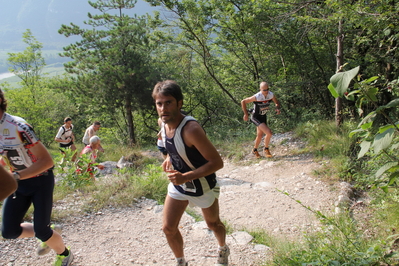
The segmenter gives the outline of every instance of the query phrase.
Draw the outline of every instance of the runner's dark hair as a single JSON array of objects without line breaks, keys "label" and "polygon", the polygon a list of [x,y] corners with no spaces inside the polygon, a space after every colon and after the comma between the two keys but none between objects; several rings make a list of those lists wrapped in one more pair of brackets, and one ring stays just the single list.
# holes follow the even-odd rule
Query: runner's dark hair
[{"label": "runner's dark hair", "polygon": [[0,105],[0,109],[5,112],[7,108],[7,100],[5,98],[4,93],[0,88],[0,97],[1,101]]},{"label": "runner's dark hair", "polygon": [[175,98],[177,102],[178,102],[183,99],[183,95],[180,87],[175,81],[171,80],[164,80],[166,81],[158,82],[153,89],[152,96],[154,100],[157,95],[160,94],[167,96],[171,96]]}]

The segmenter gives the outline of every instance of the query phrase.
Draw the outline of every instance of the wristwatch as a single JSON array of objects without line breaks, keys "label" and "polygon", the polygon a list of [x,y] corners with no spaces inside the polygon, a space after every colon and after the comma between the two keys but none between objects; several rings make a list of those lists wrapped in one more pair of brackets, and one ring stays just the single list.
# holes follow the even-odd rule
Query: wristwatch
[{"label": "wristwatch", "polygon": [[13,178],[17,181],[21,180],[20,179],[20,174],[17,172],[13,172]]}]

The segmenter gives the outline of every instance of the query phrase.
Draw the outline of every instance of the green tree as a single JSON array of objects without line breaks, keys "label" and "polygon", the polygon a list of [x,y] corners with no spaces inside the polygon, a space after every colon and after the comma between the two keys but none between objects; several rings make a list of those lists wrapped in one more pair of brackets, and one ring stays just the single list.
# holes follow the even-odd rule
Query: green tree
[{"label": "green tree", "polygon": [[154,5],[162,5],[175,14],[169,25],[174,29],[178,29],[176,35],[174,42],[183,47],[182,50],[188,49],[193,52],[192,56],[197,56],[192,58],[195,62],[200,63],[213,82],[232,101],[237,105],[239,105],[239,101],[231,93],[229,89],[222,81],[219,70],[221,69],[219,56],[221,51],[216,47],[213,35],[215,32],[213,27],[216,22],[214,17],[215,11],[213,4],[208,1],[196,1],[192,0],[186,1],[169,0],[153,1],[147,1]]},{"label": "green tree", "polygon": [[39,85],[34,88],[35,94],[34,96],[30,87],[23,86],[20,88],[10,88],[7,84],[3,83],[0,86],[1,89],[5,91],[6,97],[8,101],[8,106],[7,110],[10,114],[22,117],[30,124],[34,127],[36,134],[38,135],[45,146],[49,146],[54,140],[54,138],[63,122],[64,117],[69,116],[74,117],[77,113],[76,106],[71,102],[62,94],[49,89],[49,84],[46,80],[42,80]]},{"label": "green tree", "polygon": [[[399,160],[397,150],[399,146],[399,123],[398,119],[399,93],[399,80],[395,80],[389,83],[389,92],[392,96],[393,100],[386,104],[380,105],[378,100],[381,96],[381,91],[375,86],[379,77],[375,76],[361,81],[359,75],[355,81],[353,87],[349,87],[350,84],[358,74],[359,67],[347,71],[338,73],[331,77],[331,82],[328,87],[331,93],[335,97],[346,97],[348,100],[355,101],[356,105],[358,111],[366,114],[359,124],[357,129],[351,132],[350,136],[357,135],[360,148],[357,160],[368,154],[372,155],[371,161],[381,164],[379,169],[376,172],[374,178],[370,178],[371,183],[381,188],[387,192],[389,187],[393,186],[397,187],[399,175]],[[380,116],[385,117],[384,122],[377,118]],[[373,108],[364,108],[370,104]],[[369,114],[366,110],[370,110]]]},{"label": "green tree", "polygon": [[[264,80],[277,85],[273,89],[281,98],[289,113],[299,118],[303,116],[302,111],[327,113],[331,111],[330,107],[333,99],[329,94],[318,88],[327,86],[329,74],[334,73],[334,57],[331,48],[331,40],[335,40],[335,35],[331,34],[321,37],[319,32],[309,30],[307,21],[300,21],[292,19],[292,10],[299,7],[286,3],[276,3],[272,1],[180,1],[163,0],[159,1],[148,1],[155,5],[161,5],[174,13],[174,20],[170,20],[171,27],[179,29],[176,35],[176,42],[194,53],[194,62],[200,63],[207,72],[213,83],[208,82],[208,86],[213,88],[215,83],[233,104],[237,104],[242,98],[257,91],[260,81]],[[197,87],[198,79],[193,85]],[[302,10],[308,5],[303,4]],[[297,35],[304,36],[298,39]]]},{"label": "green tree", "polygon": [[14,53],[8,53],[8,63],[12,65],[9,69],[10,72],[13,73],[21,79],[24,86],[28,87],[31,91],[34,102],[35,102],[35,87],[40,80],[42,71],[46,64],[42,55],[41,49],[43,48],[42,43],[38,42],[29,29],[27,29],[23,34],[23,42],[29,46],[22,52]]},{"label": "green tree", "polygon": [[63,94],[49,89],[52,83],[51,79],[43,78],[42,71],[46,64],[41,52],[42,44],[36,40],[29,29],[23,35],[23,40],[28,46],[24,51],[16,53],[9,53],[8,62],[12,66],[9,70],[21,79],[21,88],[12,88],[6,83],[2,83],[0,86],[6,93],[6,97],[8,100],[8,111],[13,115],[19,116],[23,118],[34,127],[36,133],[40,138],[44,145],[48,146],[52,143],[57,132],[65,116],[73,116],[77,111],[74,104],[67,99]]},{"label": "green tree", "polygon": [[[279,96],[284,108],[283,113],[293,120],[301,120],[308,115],[333,118],[334,97],[322,89],[329,84],[329,77],[335,73],[346,63],[353,66],[360,65],[365,73],[380,73],[391,80],[398,76],[397,65],[397,13],[397,2],[388,0],[380,1],[308,1],[298,0],[281,2],[264,0],[254,1],[238,1],[222,0],[208,1],[146,0],[154,5],[160,5],[172,12],[173,17],[167,21],[172,29],[176,29],[175,42],[192,52],[192,61],[202,66],[207,72],[212,81],[207,83],[210,89],[215,83],[233,104],[250,92],[256,91],[259,81],[264,80],[273,83],[272,89]],[[355,114],[355,105],[345,99],[337,98],[336,114],[340,122],[344,114]],[[195,87],[201,81],[191,79]],[[387,103],[391,95],[387,94]]]},{"label": "green tree", "polygon": [[124,12],[135,7],[136,0],[117,0],[88,2],[92,7],[100,12],[99,16],[88,13],[89,19],[85,24],[90,27],[82,28],[72,23],[68,26],[62,25],[59,33],[68,37],[74,35],[81,36],[82,40],[63,48],[65,49],[61,56],[73,58],[71,62],[64,64],[68,73],[74,74],[75,86],[68,88],[82,95],[88,103],[95,105],[106,106],[107,112],[111,114],[119,110],[124,114],[125,123],[128,133],[129,145],[137,144],[134,119],[134,114],[146,109],[148,110],[152,104],[151,95],[151,89],[157,80],[159,75],[153,57],[153,52],[159,44],[151,39],[151,31],[157,23],[157,18],[151,19],[146,16],[138,16],[130,17]]},{"label": "green tree", "polygon": [[[397,13],[398,5],[395,1],[351,1],[331,0],[310,4],[299,0],[295,6],[301,5],[306,7],[303,12],[295,12],[295,19],[301,21],[307,21],[310,28],[320,31],[323,25],[330,25],[326,29],[332,32],[336,35],[336,71],[340,72],[345,64],[349,64],[349,67],[360,66],[363,75],[370,76],[377,74],[383,77],[377,85],[381,90],[379,100],[382,104],[386,104],[392,100],[392,94],[383,89],[387,84],[398,77],[399,73],[397,48],[398,44],[397,39],[399,30]],[[336,99],[335,111],[337,125],[341,124],[345,111],[344,107],[347,106],[352,116],[356,111],[356,105],[339,95]]]}]

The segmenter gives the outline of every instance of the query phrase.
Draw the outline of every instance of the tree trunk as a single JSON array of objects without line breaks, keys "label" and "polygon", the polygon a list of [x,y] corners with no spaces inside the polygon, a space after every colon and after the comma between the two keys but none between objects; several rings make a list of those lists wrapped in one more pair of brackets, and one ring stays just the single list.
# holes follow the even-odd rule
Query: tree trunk
[{"label": "tree trunk", "polygon": [[135,135],[135,131],[133,119],[132,108],[131,100],[130,99],[126,99],[125,106],[127,122],[128,126],[129,140],[129,146],[133,147],[136,143]]},{"label": "tree trunk", "polygon": [[[340,72],[343,64],[343,40],[344,38],[342,26],[342,20],[339,21],[338,30],[337,42],[336,67],[336,73]],[[337,127],[341,126],[343,122],[342,107],[342,97],[338,96],[335,101],[335,120]]]}]

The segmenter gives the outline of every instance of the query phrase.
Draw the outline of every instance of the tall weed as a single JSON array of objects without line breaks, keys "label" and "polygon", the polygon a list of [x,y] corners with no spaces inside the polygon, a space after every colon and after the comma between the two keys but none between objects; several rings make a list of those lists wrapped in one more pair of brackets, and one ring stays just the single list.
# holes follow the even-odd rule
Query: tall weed
[{"label": "tall weed", "polygon": [[72,189],[74,189],[89,185],[93,183],[97,174],[98,177],[98,172],[95,171],[95,167],[99,163],[92,163],[90,158],[90,154],[83,154],[75,161],[71,160],[74,156],[75,152],[73,152],[69,149],[64,149],[64,154],[57,157],[58,161],[60,156],[61,157],[60,161],[56,165],[55,169],[59,175],[60,179],[59,182],[62,186],[66,186]]},{"label": "tall weed", "polygon": [[[378,265],[393,265],[399,258],[398,253],[391,249],[394,238],[385,238],[371,237],[365,234],[358,226],[357,222],[347,213],[343,213],[339,215],[329,216],[325,215],[319,211],[315,211],[296,200],[300,204],[305,208],[314,213],[319,220],[321,224],[320,228],[316,228],[315,232],[306,234],[304,240],[301,244],[292,245],[292,250],[287,251],[282,244],[274,247],[274,255],[272,261],[266,263],[266,265],[287,265],[298,266],[325,265],[348,265],[355,266]],[[292,198],[288,193],[283,193],[289,196]]]}]

